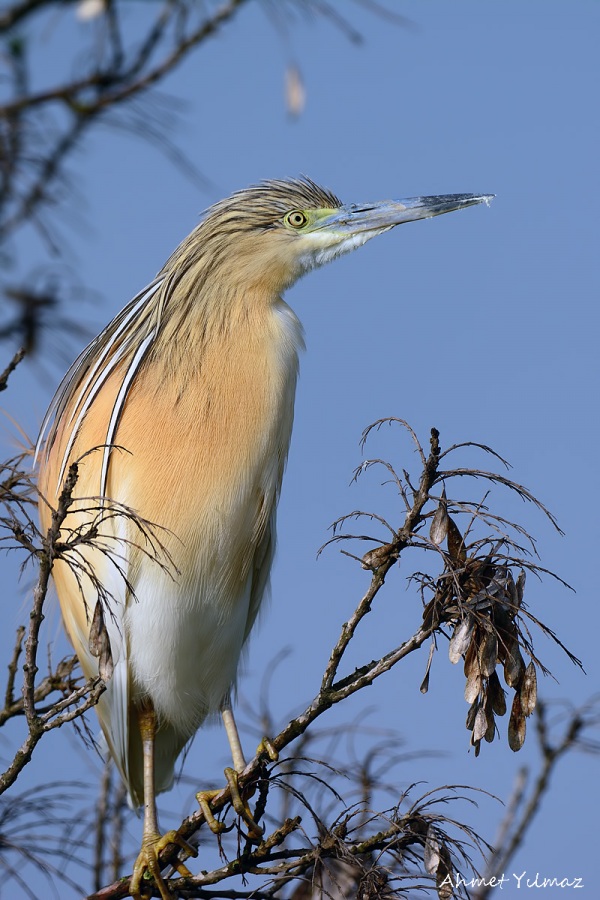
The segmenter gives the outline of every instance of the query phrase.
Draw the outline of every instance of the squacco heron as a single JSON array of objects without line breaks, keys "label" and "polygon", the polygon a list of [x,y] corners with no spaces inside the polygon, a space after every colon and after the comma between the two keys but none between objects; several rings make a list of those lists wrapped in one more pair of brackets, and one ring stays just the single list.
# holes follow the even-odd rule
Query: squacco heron
[{"label": "squacco heron", "polygon": [[222,712],[236,771],[245,766],[231,710],[231,695],[240,658],[265,594],[275,547],[275,512],[291,435],[302,326],[281,295],[302,275],[399,224],[487,202],[490,195],[457,194],[349,206],[308,179],[269,181],[236,193],[210,208],[197,228],[179,246],[150,285],[131,301],[78,357],[63,380],[45,418],[38,446],[42,525],[47,528],[71,462],[81,459],[75,500],[64,527],[80,526],[92,515],[90,498],[121,504],[165,530],[160,533],[174,565],[171,571],[149,559],[129,518],[119,516],[106,519],[119,553],[118,567],[108,553],[86,546],[80,548],[96,579],[57,561],[53,573],[66,629],[88,678],[98,672],[97,646],[89,635],[99,602],[97,582],[103,583],[104,626],[109,644],[112,673],[96,709],[110,752],[135,806],[144,805],[143,841],[131,884],[132,895],[140,897],[148,868],[163,898],[171,896],[157,860],[164,841],[159,836],[154,795],[171,787],[178,756],[210,713]]}]

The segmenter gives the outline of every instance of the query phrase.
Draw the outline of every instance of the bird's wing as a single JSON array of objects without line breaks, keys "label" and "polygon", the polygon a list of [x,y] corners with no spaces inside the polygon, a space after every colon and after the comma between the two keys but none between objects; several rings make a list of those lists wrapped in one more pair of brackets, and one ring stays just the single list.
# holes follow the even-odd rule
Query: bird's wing
[{"label": "bird's wing", "polygon": [[[112,756],[125,782],[129,784],[129,770],[128,749],[129,739],[128,700],[129,694],[127,649],[124,637],[123,619],[127,598],[127,589],[122,576],[108,557],[93,548],[84,546],[78,549],[76,562],[85,568],[92,567],[95,575],[103,589],[103,598],[100,602],[95,586],[81,570],[76,573],[66,560],[55,560],[53,574],[65,627],[79,659],[86,679],[95,678],[100,672],[106,679],[106,689],[100,698],[96,708],[105,738]],[[110,678],[102,670],[99,657],[92,650],[90,634],[97,606],[101,601],[102,625],[110,650]]]},{"label": "bird's wing", "polygon": [[[66,472],[73,461],[81,457],[73,502],[63,526],[64,535],[88,529],[95,522],[99,527],[95,540],[103,549],[84,542],[75,545],[67,561],[56,561],[53,573],[65,625],[87,678],[98,675],[100,661],[90,647],[90,634],[97,606],[101,602],[104,634],[110,649],[112,672],[98,706],[98,713],[109,748],[125,782],[129,784],[129,675],[124,623],[125,610],[131,600],[127,577],[135,548],[129,543],[127,514],[106,499],[109,459],[119,420],[141,365],[153,342],[160,320],[162,295],[159,289],[165,279],[159,278],[137,295],[75,360],[59,387],[44,419],[36,449],[36,457],[39,461],[40,513],[43,529],[51,525],[51,507],[56,508]],[[95,448],[103,448],[96,453],[88,453]]]},{"label": "bird's wing", "polygon": [[[160,303],[155,302],[164,279],[157,279],[135,297],[81,353],[70,367],[59,386],[43,420],[35,450],[34,465],[44,444],[44,462],[48,461],[61,427],[69,430],[69,438],[63,449],[56,487],[57,493],[63,480],[67,466],[72,460],[72,451],[84,419],[98,395],[122,362],[132,356],[114,407],[104,445],[109,445],[115,432],[119,417],[135,375],[155,336],[160,314]],[[106,446],[102,472],[102,487],[105,487],[110,447]]]},{"label": "bird's wing", "polygon": [[248,638],[255,622],[265,594],[268,588],[271,567],[275,551],[276,523],[276,509],[274,505],[261,539],[257,544],[254,556],[251,577],[251,583],[248,613],[244,637],[244,644]]}]

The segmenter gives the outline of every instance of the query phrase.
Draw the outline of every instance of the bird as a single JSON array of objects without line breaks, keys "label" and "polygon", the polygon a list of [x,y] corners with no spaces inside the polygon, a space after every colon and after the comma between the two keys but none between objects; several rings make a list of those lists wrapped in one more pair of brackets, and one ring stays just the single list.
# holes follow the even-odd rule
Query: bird
[{"label": "bird", "polygon": [[70,559],[56,559],[52,572],[65,627],[87,679],[102,674],[107,686],[96,707],[109,752],[126,786],[133,807],[144,806],[143,842],[129,883],[132,896],[141,897],[149,873],[163,899],[172,896],[157,859],[165,838],[159,831],[155,795],[172,787],[177,758],[209,715],[221,713],[232,750],[234,776],[245,764],[231,706],[239,661],[267,591],[275,546],[275,515],[291,436],[299,357],[304,345],[302,323],[281,296],[303,275],[400,224],[490,202],[488,194],[453,194],[345,205],[332,192],[305,177],[260,182],[212,205],[152,280],[79,355],[60,384],[43,421],[36,449],[41,525],[47,530],[74,462],[78,473],[62,534],[95,527],[99,541],[77,544]]}]

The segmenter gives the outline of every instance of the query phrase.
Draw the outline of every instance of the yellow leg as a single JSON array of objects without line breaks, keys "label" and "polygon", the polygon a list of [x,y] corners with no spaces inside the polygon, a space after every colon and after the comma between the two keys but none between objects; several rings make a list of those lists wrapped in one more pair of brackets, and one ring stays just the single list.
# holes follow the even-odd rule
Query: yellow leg
[{"label": "yellow leg", "polygon": [[[143,750],[144,780],[144,818],[142,846],[134,866],[130,886],[130,892],[134,900],[142,900],[143,893],[142,888],[148,873],[153,878],[162,900],[172,900],[172,895],[166,882],[162,877],[159,859],[160,852],[169,844],[175,844],[182,848],[188,855],[197,856],[197,851],[173,830],[161,836],[158,827],[155,797],[154,766],[154,742],[156,731],[156,717],[152,707],[139,711],[138,718]],[[181,862],[174,862],[175,867],[182,876],[191,876],[190,870]]]}]

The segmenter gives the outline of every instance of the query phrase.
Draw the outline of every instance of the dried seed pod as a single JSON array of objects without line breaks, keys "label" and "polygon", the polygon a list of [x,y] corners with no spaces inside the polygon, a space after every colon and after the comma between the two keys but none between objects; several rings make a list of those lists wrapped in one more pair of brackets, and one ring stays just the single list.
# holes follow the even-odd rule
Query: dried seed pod
[{"label": "dried seed pod", "polygon": [[456,664],[468,648],[474,625],[474,620],[472,616],[467,614],[456,625],[451,639],[449,645],[449,658],[452,664]]},{"label": "dried seed pod", "polygon": [[443,842],[440,848],[440,861],[437,869],[436,878],[436,884],[439,900],[450,900],[454,895],[454,874],[450,852]]},{"label": "dried seed pod", "polygon": [[526,729],[526,721],[521,706],[519,694],[517,693],[514,698],[511,711],[508,729],[508,740],[509,746],[515,753],[522,748],[525,739]]},{"label": "dried seed pod", "polygon": [[421,684],[420,689],[421,693],[425,694],[428,691],[429,685],[430,672],[434,654],[436,647],[434,638],[430,644],[430,645],[425,675]]},{"label": "dried seed pod", "polygon": [[522,710],[525,716],[531,715],[535,708],[537,700],[537,677],[534,663],[531,660],[525,671],[519,693]]},{"label": "dried seed pod", "polygon": [[495,737],[496,729],[494,713],[488,700],[485,705],[487,723],[487,727],[484,738],[487,743],[492,743]]},{"label": "dried seed pod", "polygon": [[100,661],[98,666],[100,677],[105,681],[109,680],[113,673],[114,668],[110,641],[104,618],[104,612],[100,599],[96,604],[89,633],[88,644],[90,653]]},{"label": "dried seed pod", "polygon": [[515,607],[518,605],[518,599],[517,588],[512,575],[512,572],[509,570],[507,574],[506,583],[506,594],[512,606]]},{"label": "dried seed pod", "polygon": [[465,700],[469,703],[473,703],[481,692],[482,682],[482,678],[478,671],[473,670],[467,679],[464,692]]},{"label": "dried seed pod", "polygon": [[479,742],[485,735],[488,728],[488,722],[486,713],[484,708],[480,707],[475,717],[475,719],[472,738],[473,742]]},{"label": "dried seed pod", "polygon": [[474,637],[471,641],[466,652],[464,666],[463,668],[465,676],[468,678],[473,670],[479,673],[478,648],[476,637]]},{"label": "dried seed pod", "polygon": [[478,660],[481,673],[485,676],[489,676],[495,671],[498,651],[498,642],[496,633],[492,630],[486,631],[482,640],[479,646]]},{"label": "dried seed pod", "polygon": [[488,697],[493,711],[496,715],[503,716],[506,712],[506,696],[496,672],[493,672],[489,679],[488,686]]},{"label": "dried seed pod", "polygon": [[479,699],[476,699],[471,705],[467,714],[466,721],[466,726],[467,730],[472,731],[474,726],[475,718],[480,705]]},{"label": "dried seed pod", "polygon": [[498,636],[498,660],[503,663],[505,662],[507,653],[507,648],[513,641],[517,640],[517,632],[513,622],[506,610],[496,605],[492,612],[492,620]]},{"label": "dried seed pod", "polygon": [[492,578],[488,582],[486,589],[487,596],[490,598],[501,599],[505,598],[506,594],[506,577],[505,570],[501,567],[496,567]]},{"label": "dried seed pod", "polygon": [[504,666],[504,675],[507,685],[511,687],[517,687],[522,679],[525,667],[523,659],[517,642],[512,640],[506,649],[506,656]]},{"label": "dried seed pod", "polygon": [[423,623],[425,628],[429,628],[433,626],[437,626],[439,623],[439,602],[436,596],[428,602],[423,611]]},{"label": "dried seed pod", "polygon": [[526,578],[526,572],[522,569],[517,579],[516,585],[517,601],[517,606],[521,606],[523,600],[524,590]]},{"label": "dried seed pod", "polygon": [[447,531],[447,543],[449,556],[456,567],[463,567],[466,561],[467,556],[463,537],[453,519],[448,516]]},{"label": "dried seed pod", "polygon": [[427,830],[427,834],[424,849],[424,866],[428,874],[432,874],[436,873],[440,862],[440,844],[434,828],[430,825]]},{"label": "dried seed pod", "polygon": [[430,530],[430,539],[434,544],[439,545],[445,540],[448,534],[448,524],[449,518],[447,510],[446,494],[444,486],[441,497],[431,523]]}]

